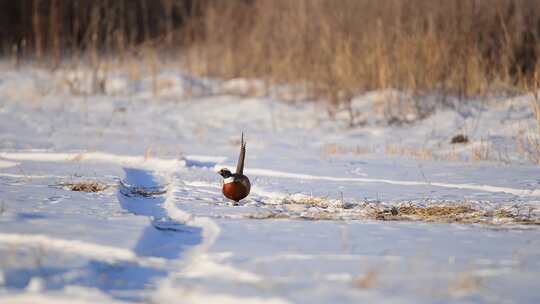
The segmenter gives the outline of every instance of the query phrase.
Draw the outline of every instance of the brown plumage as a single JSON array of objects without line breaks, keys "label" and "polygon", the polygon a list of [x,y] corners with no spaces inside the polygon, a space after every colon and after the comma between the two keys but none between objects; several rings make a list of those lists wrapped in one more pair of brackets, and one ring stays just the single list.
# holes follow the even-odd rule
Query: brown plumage
[{"label": "brown plumage", "polygon": [[246,150],[246,145],[243,139],[243,134],[242,132],[241,142],[240,153],[237,165],[236,172],[232,173],[226,168],[221,169],[218,173],[224,178],[224,182],[223,186],[222,191],[225,197],[232,200],[237,202],[241,200],[249,195],[251,185],[248,177],[243,174],[244,165]]}]

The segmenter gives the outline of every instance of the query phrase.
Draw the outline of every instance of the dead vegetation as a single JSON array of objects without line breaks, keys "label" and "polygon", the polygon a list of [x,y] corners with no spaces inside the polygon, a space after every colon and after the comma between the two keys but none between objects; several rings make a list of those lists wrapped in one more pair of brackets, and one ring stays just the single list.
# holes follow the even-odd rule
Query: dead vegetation
[{"label": "dead vegetation", "polygon": [[[409,204],[410,205],[386,207],[375,211],[372,215],[376,220],[391,221],[417,221],[443,223],[482,224],[492,224],[496,225],[505,224],[534,225],[540,225],[540,217],[532,215],[536,209],[533,207],[522,206],[521,208],[517,205],[510,207],[503,207],[490,211],[478,209],[466,204],[444,205],[439,206],[437,205],[426,206]],[[528,208],[525,213],[521,209]]]},{"label": "dead vegetation", "polygon": [[399,207],[397,210],[397,214],[412,216],[417,216],[426,218],[431,217],[449,217],[460,216],[458,215],[474,212],[474,210],[469,206],[430,206],[426,207],[408,206]]},{"label": "dead vegetation", "polygon": [[109,187],[108,185],[99,183],[94,181],[84,181],[86,182],[66,183],[60,183],[58,186],[69,191],[84,192],[92,193],[101,192],[105,190]]},{"label": "dead vegetation", "polygon": [[323,146],[321,150],[321,155],[323,158],[327,158],[331,156],[348,154],[353,155],[364,155],[373,152],[373,148],[365,146],[356,145],[356,146],[338,144],[336,143],[328,143]]},{"label": "dead vegetation", "polygon": [[433,150],[421,147],[409,147],[399,144],[389,144],[385,146],[385,154],[395,156],[403,156],[421,160],[433,160],[437,158]]},{"label": "dead vegetation", "polygon": [[530,160],[539,165],[540,165],[540,98],[539,94],[540,86],[540,79],[537,70],[534,75],[533,83],[528,89],[533,97],[530,102],[531,109],[535,120],[535,132],[530,132],[534,134],[529,136],[528,136],[525,142],[527,152],[529,156]]},{"label": "dead vegetation", "polygon": [[475,210],[469,206],[464,205],[454,206],[421,206],[410,205],[406,206],[398,206],[400,207],[393,206],[388,209],[384,209],[380,210],[375,213],[375,218],[379,220],[418,220],[430,222],[457,222],[461,221],[475,213]]},{"label": "dead vegetation", "polygon": [[490,159],[490,153],[494,151],[493,147],[492,146],[488,140],[481,139],[481,140],[473,145],[471,152],[471,157],[473,161],[485,161]]},{"label": "dead vegetation", "polygon": [[404,111],[419,119],[429,114],[431,107],[425,104],[425,96],[438,96],[438,104],[444,104],[448,95],[463,97],[515,92],[529,81],[535,69],[539,50],[536,46],[539,34],[535,25],[540,15],[540,9],[534,1],[445,1],[441,0],[387,1],[348,0],[336,2],[327,0],[262,1],[221,1],[209,2],[200,19],[193,20],[193,44],[188,47],[198,51],[185,53],[187,62],[201,61],[205,63],[196,73],[227,79],[240,77],[260,79],[271,84],[289,83],[304,87],[308,94],[302,98],[327,101],[330,105],[328,114],[333,117],[336,111],[349,112],[351,127],[357,123],[356,114],[351,106],[351,97],[367,91],[392,88],[409,94],[410,98],[395,100],[389,99],[381,100],[381,107],[389,121],[401,122],[408,121]]},{"label": "dead vegetation", "polygon": [[324,198],[315,197],[311,196],[304,196],[306,197],[301,197],[297,198],[293,197],[288,197],[284,198],[281,202],[281,204],[290,205],[295,205],[310,206],[315,207],[328,208],[330,204],[330,201]]},{"label": "dead vegetation", "polygon": [[[388,143],[384,145],[384,154],[391,156],[404,157],[417,160],[428,161],[465,161],[476,162],[495,161],[505,163],[510,163],[508,151],[494,145],[487,139],[482,139],[474,141],[465,136],[464,138],[452,139],[450,142],[451,146],[446,149],[441,149],[441,147],[434,144],[426,146],[418,145],[408,145],[400,143]],[[320,152],[321,158],[326,159],[337,156],[349,155],[362,157],[361,156],[372,153],[376,153],[382,149],[375,145],[371,146],[351,145],[331,143],[323,145]],[[516,138],[516,152],[535,163],[540,163],[540,141],[530,137],[526,139],[523,134],[519,134]],[[467,145],[464,149],[460,149],[459,145]],[[538,149],[538,154],[534,152],[536,146]]]},{"label": "dead vegetation", "polygon": [[415,221],[437,223],[479,224],[494,225],[540,225],[540,210],[533,206],[516,204],[511,206],[507,205],[490,209],[484,208],[482,202],[471,203],[463,202],[407,202],[388,204],[377,202],[346,202],[342,200],[332,200],[324,198],[307,196],[297,196],[293,195],[276,201],[269,202],[261,206],[260,212],[247,215],[248,218],[259,219],[293,219],[316,220],[369,220],[392,221]]},{"label": "dead vegetation", "polygon": [[[64,59],[77,67],[88,63],[93,69],[92,91],[103,93],[108,71],[126,63],[139,74],[141,64],[146,67],[145,72],[155,76],[161,64],[177,63],[178,67],[195,74],[230,79],[239,77],[260,79],[266,84],[295,84],[301,92],[299,99],[324,100],[341,111],[350,111],[351,126],[355,124],[355,114],[350,106],[351,98],[360,92],[390,88],[409,93],[408,98],[396,100],[388,98],[380,102],[390,119],[405,112],[413,113],[417,119],[426,115],[426,104],[422,96],[432,95],[441,96],[438,103],[445,103],[448,94],[460,97],[486,95],[502,91],[513,92],[529,83],[538,67],[540,27],[534,26],[540,21],[540,8],[535,1],[465,1],[419,0],[410,1],[332,0],[221,1],[217,0],[120,0],[116,1],[48,0],[5,1],[0,7],[0,24],[5,30],[0,33],[0,50],[18,64],[26,59],[57,69]],[[154,76],[153,86],[156,92],[161,89]],[[76,91],[82,90],[77,83],[68,83]]]}]

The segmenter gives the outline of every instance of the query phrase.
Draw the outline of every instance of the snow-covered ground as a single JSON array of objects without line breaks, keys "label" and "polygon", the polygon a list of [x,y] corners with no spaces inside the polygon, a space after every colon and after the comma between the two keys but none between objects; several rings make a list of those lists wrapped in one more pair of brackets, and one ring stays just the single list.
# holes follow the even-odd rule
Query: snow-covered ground
[{"label": "snow-covered ground", "polygon": [[[407,95],[392,91],[372,92],[356,97],[352,103],[361,125],[349,129],[345,111],[330,119],[323,105],[315,102],[293,103],[278,100],[287,88],[275,88],[275,97],[237,97],[261,87],[260,83],[241,80],[222,82],[194,79],[178,73],[164,72],[156,79],[109,75],[104,81],[105,95],[94,94],[83,72],[3,69],[0,75],[0,303],[88,303],[121,302],[184,303],[402,303],[540,303],[540,230],[536,224],[540,221],[540,168],[533,163],[538,154],[530,143],[537,133],[527,96],[466,101],[452,108],[437,107],[429,117],[409,123],[387,124],[379,108]],[[379,217],[395,205],[424,207],[468,205],[476,211],[475,224],[430,223],[422,221],[381,221]],[[253,184],[251,195],[237,206],[221,197],[219,167],[235,167],[240,132],[245,132],[247,141],[246,172]],[[104,191],[93,193],[70,191],[64,184],[92,181],[108,186]],[[129,195],[131,187],[156,190],[153,196]],[[460,133],[468,136],[469,144],[451,144],[450,139]]]}]

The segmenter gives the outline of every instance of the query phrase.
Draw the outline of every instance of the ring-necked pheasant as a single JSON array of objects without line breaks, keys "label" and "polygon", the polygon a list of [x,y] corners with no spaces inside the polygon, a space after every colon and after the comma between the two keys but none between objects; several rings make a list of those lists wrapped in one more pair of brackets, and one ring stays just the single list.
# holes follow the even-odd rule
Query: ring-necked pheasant
[{"label": "ring-necked pheasant", "polygon": [[218,172],[224,179],[222,191],[225,197],[234,201],[237,202],[248,196],[251,186],[248,177],[243,174],[245,156],[246,152],[246,145],[243,138],[243,134],[242,132],[241,142],[241,146],[240,153],[235,174],[231,173],[228,169],[224,168]]}]

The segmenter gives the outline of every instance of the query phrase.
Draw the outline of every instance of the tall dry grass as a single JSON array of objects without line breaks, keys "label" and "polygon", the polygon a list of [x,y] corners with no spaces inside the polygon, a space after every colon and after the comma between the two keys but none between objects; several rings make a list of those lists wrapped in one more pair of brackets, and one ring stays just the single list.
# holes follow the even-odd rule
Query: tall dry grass
[{"label": "tall dry grass", "polygon": [[[429,114],[433,106],[424,104],[423,95],[437,95],[443,103],[448,95],[463,97],[522,92],[529,87],[538,66],[540,31],[540,0],[509,1],[505,0],[470,1],[420,0],[403,1],[397,0],[326,0],[224,1],[216,0],[207,2],[200,16],[189,18],[183,33],[184,58],[191,72],[223,78],[245,77],[263,79],[266,83],[281,84],[292,84],[298,89],[299,97],[329,101],[335,108],[348,110],[351,125],[355,124],[355,114],[351,106],[351,97],[367,90],[392,88],[411,93],[412,98],[408,100],[386,101],[380,108],[398,108],[417,118]],[[404,117],[389,117],[394,121],[400,121]]]},{"label": "tall dry grass", "polygon": [[[536,0],[455,0],[378,0],[154,0],[22,0],[0,2],[0,44],[4,53],[24,59],[28,58],[56,66],[67,59],[77,62],[84,61],[100,67],[106,54],[122,61],[125,57],[152,63],[155,57],[181,61],[184,68],[196,73],[224,78],[251,77],[262,79],[269,83],[294,84],[303,97],[328,100],[333,104],[345,106],[352,96],[362,91],[391,88],[412,92],[415,96],[427,94],[473,96],[520,90],[529,86],[538,65],[540,33],[540,1]],[[412,101],[421,116],[422,106],[417,98]]]},{"label": "tall dry grass", "polygon": [[522,144],[522,146],[526,146],[525,150],[527,151],[531,160],[536,163],[540,165],[540,77],[537,70],[534,75],[530,86],[527,91],[534,97],[530,101],[530,106],[535,120],[535,124],[536,132],[530,132],[535,135],[529,135],[526,139]]},{"label": "tall dry grass", "polygon": [[222,77],[257,77],[280,83],[293,83],[305,85],[316,95],[337,102],[345,100],[358,91],[386,88],[410,90],[420,94],[435,91],[462,96],[482,95],[497,90],[523,87],[530,79],[537,61],[540,32],[540,1],[508,1],[504,0],[474,1],[417,0],[411,1],[389,0],[374,1],[366,0],[298,0],[294,1],[280,0],[270,1],[256,0],[252,1],[211,1],[199,22],[205,31],[190,42],[203,50],[207,74]]}]

